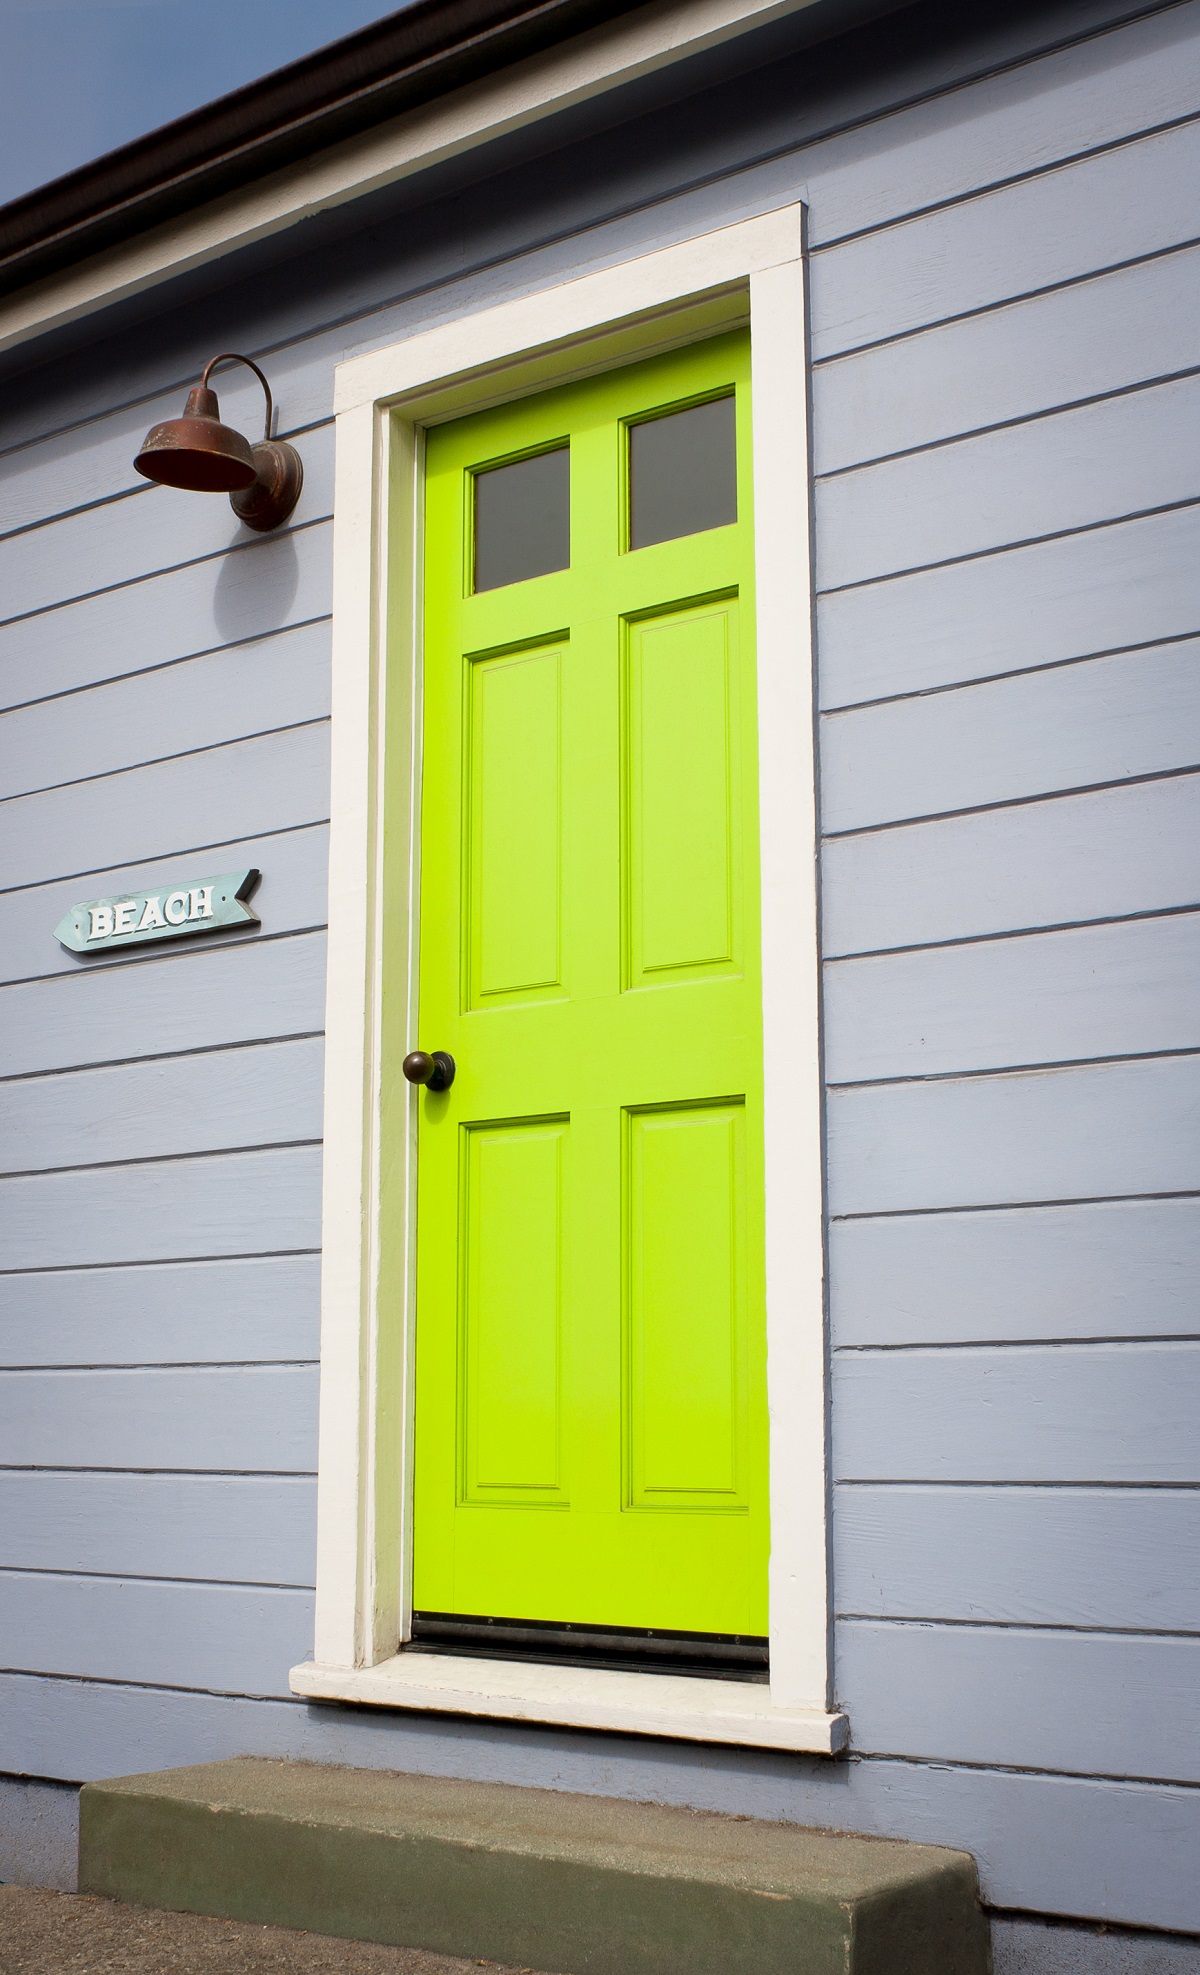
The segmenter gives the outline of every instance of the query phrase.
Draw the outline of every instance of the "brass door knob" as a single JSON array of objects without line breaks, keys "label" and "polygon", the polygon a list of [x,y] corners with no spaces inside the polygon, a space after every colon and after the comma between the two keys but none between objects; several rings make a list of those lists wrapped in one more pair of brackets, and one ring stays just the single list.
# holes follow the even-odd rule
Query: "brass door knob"
[{"label": "brass door knob", "polygon": [[456,1072],[455,1059],[445,1051],[424,1052],[418,1050],[406,1055],[402,1065],[403,1076],[412,1084],[423,1085],[432,1092],[447,1090],[454,1080]]}]

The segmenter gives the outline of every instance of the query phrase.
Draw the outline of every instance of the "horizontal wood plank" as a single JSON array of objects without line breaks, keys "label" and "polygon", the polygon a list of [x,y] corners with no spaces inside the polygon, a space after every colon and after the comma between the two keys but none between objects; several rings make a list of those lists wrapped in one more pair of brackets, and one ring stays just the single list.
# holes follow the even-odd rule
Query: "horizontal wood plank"
[{"label": "horizontal wood plank", "polygon": [[243,1365],[232,1367],[61,1370],[0,1373],[0,1441],[4,1467],[139,1470],[227,1471],[251,1473],[310,1473],[315,1470],[317,1371],[314,1365],[282,1366]]},{"label": "horizontal wood plank", "polygon": [[814,146],[804,162],[809,176],[814,245],[872,228],[1146,130],[1194,113],[1200,93],[1200,60],[1190,8],[1154,15],[983,77],[933,101],[918,103],[891,116],[870,143],[856,129]]},{"label": "horizontal wood plank", "polygon": [[7,1366],[71,1366],[316,1359],[319,1354],[319,1256],[312,1254],[47,1272],[8,1276],[3,1285],[0,1325],[0,1364]]},{"label": "horizontal wood plank", "polygon": [[821,796],[823,829],[833,833],[1200,766],[1200,641],[1191,640],[824,715],[821,725]]},{"label": "horizontal wood plank", "polygon": [[834,1365],[834,1472],[841,1481],[910,1481],[1147,1484],[1194,1484],[1200,1481],[1200,1448],[1195,1431],[1196,1406],[1200,1401],[1200,1343],[1150,1342],[839,1352]]},{"label": "horizontal wood plank", "polygon": [[18,798],[0,808],[0,864],[9,885],[38,884],[59,876],[81,875],[110,866],[328,820],[328,722],[320,721],[52,790]]},{"label": "horizontal wood plank", "polygon": [[824,591],[1076,530],[1200,498],[1200,377],[1188,377],[1058,412],[818,481],[815,494],[816,584]]},{"label": "horizontal wood plank", "polygon": [[832,962],[825,967],[825,1040],[827,1076],[833,1083],[975,1071],[1200,1048],[1200,912]]},{"label": "horizontal wood plank", "polygon": [[1200,1634],[1200,1491],[996,1487],[864,1486],[839,1488],[834,1511],[834,1579],[836,1610],[843,1615]]},{"label": "horizontal wood plank", "polygon": [[836,1630],[839,1697],[851,1714],[854,1746],[882,1755],[967,1761],[1072,1773],[1135,1777],[1190,1784],[1200,1781],[1200,1640],[1157,1639],[955,1626],[843,1622]]},{"label": "horizontal wood plank", "polygon": [[264,535],[225,554],[196,561],[0,627],[0,704],[15,706],[249,640],[328,615],[331,607],[331,523],[325,522],[300,531]]},{"label": "horizontal wood plank", "polygon": [[326,938],[322,932],[275,940],[197,941],[124,966],[90,970],[77,962],[74,975],[13,985],[0,990],[0,1075],[9,1077],[264,1040],[272,1033],[289,1036],[315,1033],[324,1023]]},{"label": "horizontal wood plank", "polygon": [[1200,510],[1193,508],[1122,523],[832,595],[817,601],[821,703],[827,710],[1196,634],[1200,627]]},{"label": "horizontal wood plank", "polygon": [[60,1269],[312,1250],[320,1243],[320,1149],[300,1147],[19,1178],[0,1181],[0,1271]]},{"label": "horizontal wood plank", "polygon": [[1200,1273],[1200,1198],[1114,1201],[987,1211],[887,1216],[833,1223],[830,1232],[831,1318],[835,1347],[1196,1335],[1198,1329],[1194,1287]]},{"label": "horizontal wood plank", "polygon": [[844,1087],[831,1093],[828,1112],[830,1206],[834,1214],[862,1214],[1200,1191],[1200,1055],[963,1078]]},{"label": "horizontal wood plank", "polygon": [[[19,535],[0,538],[0,594],[4,621],[55,607],[92,593],[135,582],[181,562],[220,555],[252,539],[225,499],[144,482],[135,492]],[[333,509],[333,424],[305,433],[298,443],[304,466],[303,488],[288,529],[327,518]]]},{"label": "horizontal wood plank", "polygon": [[0,1176],[321,1139],[323,1046],[319,1037],[81,1070],[58,1075],[0,1082]]},{"label": "horizontal wood plank", "polygon": [[311,1647],[313,1595],[303,1590],[0,1572],[0,1658],[7,1669],[241,1694],[286,1695],[288,1669]]},{"label": "horizontal wood plank", "polygon": [[7,796],[15,796],[117,771],[152,761],[329,716],[330,629],[325,620],[271,637],[0,714],[0,781]]},{"label": "horizontal wood plank", "polygon": [[1191,121],[1014,181],[968,198],[939,203],[937,209],[812,254],[813,353],[818,360],[978,311],[1145,256],[1162,253],[1196,239],[1196,215],[1187,190],[1200,166],[1200,123]]},{"label": "horizontal wood plank", "polygon": [[311,1588],[315,1580],[315,1483],[310,1477],[32,1472],[0,1471],[0,1568],[122,1577],[197,1580]]},{"label": "horizontal wood plank", "polygon": [[1192,907],[1200,900],[1200,776],[1193,774],[828,840],[823,849],[823,948],[829,957]]},{"label": "horizontal wood plank", "polygon": [[[1200,288],[1200,249],[1191,248],[888,343],[819,368],[814,375],[814,464],[818,473],[838,472],[887,455],[929,446],[975,431],[1049,412],[1075,401],[1098,397],[1200,365],[1200,332],[1193,307]],[[1200,129],[1194,138],[1200,163]]]},{"label": "horizontal wood plank", "polygon": [[[258,868],[263,876],[250,901],[263,927],[222,934],[220,947],[253,942],[263,937],[324,928],[327,908],[328,826],[318,824],[208,847],[204,853],[213,872]],[[53,929],[81,896],[80,877],[0,893],[0,985],[123,969],[143,962],[118,949],[91,957],[85,962],[53,938]],[[173,887],[197,875],[195,852],[187,851],[171,857],[88,872],[81,883],[88,896],[109,897],[126,892]],[[147,964],[156,964],[152,948],[141,955]]]}]

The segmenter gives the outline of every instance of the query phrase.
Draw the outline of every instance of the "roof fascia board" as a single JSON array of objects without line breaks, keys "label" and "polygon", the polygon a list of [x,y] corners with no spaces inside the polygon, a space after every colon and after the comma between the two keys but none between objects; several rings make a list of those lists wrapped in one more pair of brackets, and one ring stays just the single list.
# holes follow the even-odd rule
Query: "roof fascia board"
[{"label": "roof fascia board", "polygon": [[653,4],[439,99],[202,206],[0,300],[0,353],[280,233],[294,225],[482,145],[747,33],[821,4],[821,0],[654,0]]}]

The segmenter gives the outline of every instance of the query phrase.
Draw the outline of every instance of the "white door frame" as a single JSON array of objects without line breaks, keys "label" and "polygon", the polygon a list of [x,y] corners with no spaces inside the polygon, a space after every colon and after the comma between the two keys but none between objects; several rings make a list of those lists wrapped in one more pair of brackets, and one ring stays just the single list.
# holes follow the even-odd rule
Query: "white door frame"
[{"label": "white door frame", "polygon": [[[827,1549],[827,1425],[807,363],[802,208],[795,204],[463,318],[340,365],[336,377],[332,767],[315,1660],[292,1670],[293,1691],[315,1697],[833,1754],[846,1740],[846,1718],[832,1706]],[[751,331],[765,1077],[766,1258],[771,1544],[769,1587],[770,1685],[398,1652],[409,1631],[415,1101],[405,1088],[406,1118],[384,1120],[383,1060],[414,1046],[420,694],[422,432],[428,425],[749,323]]]}]

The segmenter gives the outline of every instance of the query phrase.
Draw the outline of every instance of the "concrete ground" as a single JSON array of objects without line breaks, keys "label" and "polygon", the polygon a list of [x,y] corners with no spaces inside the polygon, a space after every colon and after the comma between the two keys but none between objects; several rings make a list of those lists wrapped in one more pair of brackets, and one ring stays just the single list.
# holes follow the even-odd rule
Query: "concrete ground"
[{"label": "concrete ground", "polygon": [[341,1940],[313,1934],[125,1905],[98,1898],[0,1884],[0,1975],[476,1975],[481,1967],[494,1975],[534,1975],[492,1962],[467,1961],[434,1953]]}]

